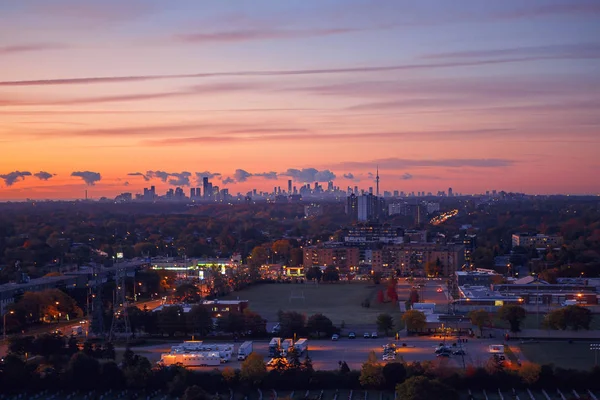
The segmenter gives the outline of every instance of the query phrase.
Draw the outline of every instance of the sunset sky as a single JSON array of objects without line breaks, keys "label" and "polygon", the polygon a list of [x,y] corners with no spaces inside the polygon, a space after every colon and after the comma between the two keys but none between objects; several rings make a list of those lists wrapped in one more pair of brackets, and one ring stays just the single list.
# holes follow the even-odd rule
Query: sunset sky
[{"label": "sunset sky", "polygon": [[196,177],[210,172],[214,184],[236,193],[256,188],[267,191],[294,178],[297,187],[305,181],[333,179],[337,186],[375,186],[371,174],[379,164],[382,190],[433,191],[452,189],[456,192],[477,193],[492,189],[533,193],[600,194],[600,0],[413,0],[250,0],[228,1],[188,0],[69,0],[0,0],[0,200],[35,198],[68,199],[82,197],[86,188],[92,197],[111,196],[155,185],[160,194],[170,187],[196,185]]}]

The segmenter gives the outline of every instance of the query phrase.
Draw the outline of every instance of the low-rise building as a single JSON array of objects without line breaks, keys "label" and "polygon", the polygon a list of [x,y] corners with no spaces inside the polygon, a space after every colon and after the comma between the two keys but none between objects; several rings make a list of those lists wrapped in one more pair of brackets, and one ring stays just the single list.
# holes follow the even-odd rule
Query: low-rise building
[{"label": "low-rise building", "polygon": [[352,247],[344,246],[339,243],[335,243],[331,242],[318,246],[310,246],[303,249],[304,260],[303,265],[305,269],[315,266],[327,266],[331,265],[336,267],[343,273],[349,272],[351,267],[356,267],[359,265],[360,257],[360,251],[358,247]]},{"label": "low-rise building", "polygon": [[535,248],[560,247],[564,242],[562,236],[554,235],[533,234],[529,233],[517,233],[512,235],[512,246],[514,247],[519,246],[529,248]]},{"label": "low-rise building", "polygon": [[399,272],[405,276],[426,276],[426,266],[429,264],[434,264],[439,276],[452,276],[456,270],[461,270],[465,263],[464,256],[464,249],[463,245],[431,243],[405,243],[400,245],[384,246],[382,250],[382,259],[383,269],[388,268]]}]

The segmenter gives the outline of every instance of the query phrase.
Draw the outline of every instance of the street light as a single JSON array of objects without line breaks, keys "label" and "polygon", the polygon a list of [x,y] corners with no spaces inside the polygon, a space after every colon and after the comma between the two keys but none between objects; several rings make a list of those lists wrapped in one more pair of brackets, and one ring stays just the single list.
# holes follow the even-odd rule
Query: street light
[{"label": "street light", "polygon": [[3,315],[3,339],[5,342],[6,338],[6,316],[9,314],[14,314],[14,312],[15,311],[11,310],[7,312]]}]

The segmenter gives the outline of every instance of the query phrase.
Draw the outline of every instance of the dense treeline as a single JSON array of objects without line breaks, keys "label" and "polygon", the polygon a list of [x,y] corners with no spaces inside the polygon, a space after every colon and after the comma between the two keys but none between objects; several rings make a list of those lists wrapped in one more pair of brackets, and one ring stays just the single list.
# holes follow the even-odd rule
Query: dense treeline
[{"label": "dense treeline", "polygon": [[[541,273],[543,278],[553,282],[558,277],[587,277],[594,277],[600,275],[600,202],[595,197],[549,197],[540,196],[518,201],[477,204],[470,201],[457,202],[456,207],[463,212],[440,227],[433,227],[434,231],[438,231],[451,236],[459,233],[464,225],[473,226],[466,232],[477,235],[477,249],[473,255],[475,266],[481,268],[493,268],[495,256],[512,254],[511,262],[516,265],[528,265],[532,272]],[[552,235],[560,235],[564,240],[564,245],[557,251],[549,249],[540,253],[534,250],[519,248],[513,249],[511,241],[512,234],[521,232],[538,233]]]},{"label": "dense treeline", "polygon": [[[181,205],[80,203],[69,203],[0,203],[0,283],[17,278],[17,269],[14,263],[19,262],[21,270],[34,277],[58,270],[59,266],[82,265],[91,261],[110,263],[117,252],[123,252],[125,257],[146,256],[229,257],[235,252],[247,257],[255,247],[270,244],[285,236],[324,240],[346,223],[347,219],[342,204],[325,204],[323,216],[304,220],[303,204],[204,205],[187,207]],[[292,248],[300,248],[296,240],[290,240]],[[290,258],[292,262],[301,263],[301,257]],[[93,250],[100,250],[108,256],[101,257]],[[288,261],[272,257],[271,261]]]},{"label": "dense treeline", "polygon": [[506,369],[491,360],[483,367],[467,367],[465,371],[446,367],[438,362],[395,362],[383,364],[377,362],[373,353],[359,371],[351,371],[345,362],[341,362],[338,371],[314,371],[310,357],[277,365],[272,370],[267,369],[261,356],[253,354],[243,363],[240,371],[229,368],[202,372],[187,370],[178,366],[164,367],[152,366],[147,359],[134,354],[130,349],[126,350],[120,363],[116,364],[114,348],[109,344],[102,346],[86,342],[81,350],[73,339],[67,343],[60,337],[49,335],[35,340],[33,345],[39,350],[30,355],[37,355],[38,359],[26,362],[19,347],[11,345],[12,354],[6,357],[0,364],[0,391],[4,393],[33,393],[45,390],[134,390],[144,393],[160,391],[175,397],[181,397],[191,387],[196,387],[203,393],[227,393],[229,389],[249,393],[257,388],[283,390],[356,389],[395,390],[401,399],[412,399],[410,392],[417,392],[423,398],[433,398],[441,393],[445,399],[457,398],[458,391],[475,390],[508,390],[526,388],[551,390],[588,389],[600,389],[600,367],[587,371],[576,371],[528,363],[524,363],[518,370]]}]

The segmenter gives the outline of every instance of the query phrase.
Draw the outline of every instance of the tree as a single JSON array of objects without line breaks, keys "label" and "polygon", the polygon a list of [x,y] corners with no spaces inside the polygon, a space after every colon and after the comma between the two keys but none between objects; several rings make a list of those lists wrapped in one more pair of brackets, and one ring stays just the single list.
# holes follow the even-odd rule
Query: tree
[{"label": "tree", "polygon": [[276,256],[276,261],[283,259],[286,263],[289,258],[291,250],[291,246],[289,240],[281,239],[274,242],[271,249]]},{"label": "tree", "polygon": [[335,266],[331,265],[326,267],[322,278],[324,282],[335,282],[339,281],[339,272],[338,270]]},{"label": "tree", "polygon": [[186,323],[183,308],[179,306],[169,306],[165,307],[157,313],[157,322],[158,328],[161,333],[166,333],[170,336],[174,336],[175,332],[184,332],[186,329]]},{"label": "tree", "polygon": [[413,289],[410,292],[409,296],[409,300],[411,303],[412,304],[418,303],[419,301],[419,294],[417,290]]},{"label": "tree", "polygon": [[213,322],[212,317],[210,313],[207,308],[201,305],[194,305],[186,315],[186,323],[189,330],[195,334],[198,334],[202,336],[205,336],[213,330]]},{"label": "tree", "polygon": [[524,384],[529,386],[533,385],[537,383],[540,377],[541,369],[541,365],[529,362],[523,362],[519,369],[518,368],[518,373],[520,377]]},{"label": "tree", "polygon": [[289,362],[288,369],[297,371],[301,369],[302,365],[300,361],[300,355],[293,345],[289,350],[288,354],[288,358]]},{"label": "tree", "polygon": [[395,303],[398,299],[397,291],[396,290],[396,286],[395,281],[394,283],[388,284],[386,292],[387,292],[387,296],[390,300],[391,301]]},{"label": "tree", "polygon": [[312,360],[309,356],[307,351],[303,362],[302,363],[301,369],[306,372],[312,373],[314,370],[312,362]]},{"label": "tree", "polygon": [[382,387],[385,381],[383,373],[383,366],[377,362],[375,356],[375,361],[373,361],[371,355],[368,361],[362,365],[361,369],[361,373],[359,377],[359,381],[361,385],[366,388],[378,389]]},{"label": "tree", "polygon": [[544,321],[544,325],[548,328],[558,330],[558,329],[565,330],[568,328],[575,330],[577,330],[581,328],[589,330],[592,319],[592,313],[588,308],[575,305],[572,305],[553,310],[547,315]]},{"label": "tree", "polygon": [[317,334],[317,338],[320,338],[320,334],[323,333],[327,335],[331,334],[335,329],[331,320],[322,314],[318,313],[313,315],[309,317],[306,326],[308,332]]},{"label": "tree", "polygon": [[266,376],[267,372],[266,365],[262,356],[255,352],[252,352],[241,365],[240,377],[248,382],[253,385],[259,385]]},{"label": "tree", "polygon": [[192,386],[187,387],[181,398],[183,400],[209,400],[212,398],[205,390],[200,387],[196,385],[192,385]]},{"label": "tree", "polygon": [[371,276],[371,278],[374,284],[379,285],[381,282],[382,277],[382,273],[378,271],[375,271]]},{"label": "tree", "polygon": [[427,400],[434,399],[455,400],[459,399],[458,393],[452,388],[443,384],[437,380],[432,380],[424,376],[414,376],[409,378],[402,383],[396,386],[396,393],[399,400]]},{"label": "tree", "polygon": [[227,385],[227,386],[232,387],[234,384],[236,380],[237,375],[235,370],[233,368],[229,367],[225,367],[221,372],[223,379]]},{"label": "tree", "polygon": [[175,295],[179,298],[181,302],[186,303],[193,303],[198,302],[201,298],[200,294],[199,289],[196,285],[189,283],[185,283],[180,285],[176,288]]},{"label": "tree", "polygon": [[407,310],[402,316],[402,320],[404,321],[408,331],[419,331],[425,328],[427,324],[425,315],[423,312],[416,310]]},{"label": "tree", "polygon": [[257,266],[259,267],[264,264],[266,264],[268,257],[268,253],[266,249],[264,247],[260,246],[256,246],[252,251],[250,257],[249,264],[253,266]]},{"label": "tree", "polygon": [[226,332],[234,334],[239,334],[245,331],[245,319],[243,314],[238,312],[231,312],[226,316],[220,317],[217,321],[217,328],[219,331]]},{"label": "tree", "polygon": [[323,274],[320,267],[314,266],[309,268],[306,272],[306,279],[310,281],[311,280],[320,281],[322,277]]},{"label": "tree", "polygon": [[387,389],[395,389],[396,385],[402,383],[406,379],[407,373],[406,369],[403,363],[399,362],[390,362],[385,364],[382,370],[383,378],[384,376],[385,384]]},{"label": "tree", "polygon": [[486,311],[482,309],[478,310],[474,310],[469,312],[468,316],[472,324],[478,327],[480,331],[480,336],[483,336],[483,327],[491,324],[491,318],[490,314]]},{"label": "tree", "polygon": [[254,335],[260,335],[266,333],[266,320],[262,316],[257,313],[252,311],[247,307],[243,312],[245,331],[250,332]]},{"label": "tree", "polygon": [[377,323],[377,327],[378,331],[382,331],[385,332],[385,335],[388,336],[388,332],[393,329],[394,324],[393,317],[388,314],[384,313],[378,315],[376,323]]},{"label": "tree", "polygon": [[79,390],[90,390],[95,388],[97,384],[97,377],[100,372],[100,365],[97,360],[82,353],[77,353],[72,356],[67,367],[66,371],[72,385]]},{"label": "tree", "polygon": [[503,320],[507,321],[510,325],[510,332],[519,332],[521,323],[526,317],[526,310],[522,307],[517,305],[509,304],[505,304],[498,310],[498,317]]},{"label": "tree", "polygon": [[280,335],[287,337],[293,337],[294,334],[299,335],[303,335],[306,330],[306,319],[305,315],[294,311],[282,312],[281,310],[278,314],[280,326]]}]

